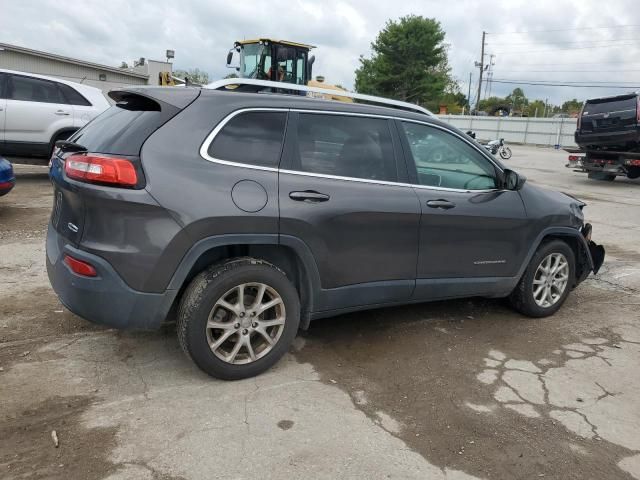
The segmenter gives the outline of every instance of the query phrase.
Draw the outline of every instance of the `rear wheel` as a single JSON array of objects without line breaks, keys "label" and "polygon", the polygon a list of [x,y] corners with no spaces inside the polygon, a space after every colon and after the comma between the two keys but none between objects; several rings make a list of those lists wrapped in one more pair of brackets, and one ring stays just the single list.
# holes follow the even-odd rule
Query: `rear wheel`
[{"label": "rear wheel", "polygon": [[554,314],[562,305],[566,299],[572,287],[575,276],[575,259],[573,251],[566,243],[560,240],[552,240],[541,245],[532,258],[523,276],[509,298],[511,305],[519,312],[532,317],[545,317]]},{"label": "rear wheel", "polygon": [[180,304],[177,327],[179,343],[186,354],[205,372],[214,377],[229,380],[242,379],[260,374],[276,363],[287,351],[297,332],[299,323],[300,307],[297,291],[282,271],[267,262],[250,258],[242,258],[211,267],[195,277],[185,292]]}]

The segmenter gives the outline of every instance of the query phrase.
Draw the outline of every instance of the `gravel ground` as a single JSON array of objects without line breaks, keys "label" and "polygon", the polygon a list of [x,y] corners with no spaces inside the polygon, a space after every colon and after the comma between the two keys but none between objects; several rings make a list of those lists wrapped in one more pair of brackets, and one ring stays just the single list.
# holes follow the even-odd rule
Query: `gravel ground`
[{"label": "gravel ground", "polygon": [[[44,166],[17,166],[18,185],[0,202],[0,479],[95,479],[307,478],[532,479],[640,479],[640,185],[640,181],[597,182],[564,168],[566,153],[516,146],[508,165],[527,176],[530,182],[566,191],[587,201],[587,219],[594,224],[594,239],[606,245],[609,256],[599,276],[590,278],[572,293],[562,310],[552,318],[534,320],[519,316],[498,300],[466,300],[417,305],[352,314],[316,322],[308,332],[300,333],[290,353],[273,369],[260,377],[238,382],[219,382],[201,374],[179,350],[171,325],[158,332],[120,332],[95,326],[64,310],[48,285],[44,263],[44,239],[51,203],[51,189]],[[51,433],[55,430],[60,445],[56,449]]]}]

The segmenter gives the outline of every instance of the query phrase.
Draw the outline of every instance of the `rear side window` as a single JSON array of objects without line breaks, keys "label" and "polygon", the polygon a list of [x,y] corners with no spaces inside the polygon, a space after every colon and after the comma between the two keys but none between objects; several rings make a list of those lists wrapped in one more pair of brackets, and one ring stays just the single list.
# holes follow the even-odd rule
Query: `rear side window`
[{"label": "rear side window", "polygon": [[56,82],[41,79],[15,75],[10,75],[9,78],[8,98],[13,100],[46,103],[53,103],[66,104],[66,100],[62,95]]},{"label": "rear side window", "polygon": [[325,114],[300,114],[298,124],[298,156],[296,169],[306,172],[329,175],[385,181],[393,181],[397,179],[391,136],[388,121],[384,119]]},{"label": "rear side window", "polygon": [[58,84],[66,100],[66,103],[73,105],[82,106],[91,106],[91,103],[83,96],[73,88],[67,85],[63,84]]},{"label": "rear side window", "polygon": [[208,149],[208,155],[216,159],[257,166],[277,168],[281,154],[286,122],[286,112],[246,112],[237,115],[227,122],[211,143]]},{"label": "rear side window", "polygon": [[595,114],[617,112],[629,110],[636,111],[637,97],[634,96],[630,98],[599,102],[590,103],[592,102],[587,102],[584,107],[583,115],[590,115]]},{"label": "rear side window", "polygon": [[116,104],[108,109],[90,122],[70,138],[71,141],[81,144],[90,152],[129,155],[139,155],[142,145],[150,135],[172,117],[179,112],[179,109],[167,104],[161,104],[155,101],[139,95],[123,95]]}]

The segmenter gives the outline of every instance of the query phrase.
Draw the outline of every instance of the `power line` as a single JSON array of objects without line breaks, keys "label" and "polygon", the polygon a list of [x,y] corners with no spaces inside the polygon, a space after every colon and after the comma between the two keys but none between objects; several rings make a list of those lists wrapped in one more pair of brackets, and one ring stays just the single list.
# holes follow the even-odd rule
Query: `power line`
[{"label": "power line", "polygon": [[588,30],[608,29],[631,28],[640,28],[640,24],[632,24],[628,25],[617,25],[597,27],[581,27],[571,28],[549,29],[532,30],[524,31],[500,32],[485,32],[489,35],[497,36],[506,35],[521,35],[531,33],[561,32],[571,31]]},{"label": "power line", "polygon": [[589,85],[585,84],[583,85],[572,83],[543,83],[532,81],[523,81],[501,80],[493,79],[492,82],[502,84],[528,85],[533,86],[567,87],[584,88],[588,88],[631,89],[635,86],[640,87],[640,82],[632,85]]},{"label": "power line", "polygon": [[587,47],[572,47],[551,49],[537,50],[527,50],[523,51],[519,50],[505,51],[498,51],[494,53],[504,55],[520,54],[529,53],[544,53],[561,51],[578,50],[588,49],[605,48],[619,48],[629,46],[637,46],[639,42],[632,42],[630,43],[626,43],[614,45],[589,46]]},{"label": "power line", "polygon": [[[623,39],[596,40],[590,41],[547,41],[547,43],[560,44],[597,44],[601,43],[608,44],[623,42],[637,42],[637,38],[627,38]],[[507,46],[530,45],[539,45],[541,42],[533,42],[511,43],[512,42],[504,43],[496,43],[488,42],[485,44],[493,46]]]},{"label": "power line", "polygon": [[640,62],[618,61],[613,62],[572,62],[550,63],[545,62],[535,63],[518,63],[519,66],[541,66],[539,65],[548,66],[561,66],[584,65],[601,65],[622,64],[627,65],[640,64]]},{"label": "power line", "polygon": [[515,69],[511,69],[513,70],[504,71],[504,73],[515,73],[513,72],[522,73],[597,73],[606,74],[615,73],[619,73],[640,72],[640,69],[622,70],[537,70]]}]

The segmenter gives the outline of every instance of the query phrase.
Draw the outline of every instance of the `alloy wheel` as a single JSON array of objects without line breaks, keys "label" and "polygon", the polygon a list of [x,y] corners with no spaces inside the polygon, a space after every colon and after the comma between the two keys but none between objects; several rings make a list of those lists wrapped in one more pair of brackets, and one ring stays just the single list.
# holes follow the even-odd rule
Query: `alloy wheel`
[{"label": "alloy wheel", "polygon": [[206,327],[207,341],[212,352],[220,359],[230,364],[246,364],[251,363],[263,357],[271,351],[278,341],[284,330],[286,318],[285,306],[281,297],[275,289],[264,283],[243,283],[229,290],[216,302],[209,315]]},{"label": "alloy wheel", "polygon": [[533,297],[536,304],[541,307],[548,308],[556,304],[562,297],[568,285],[569,271],[569,264],[567,258],[561,253],[551,253],[544,258],[539,265],[533,278]]}]

